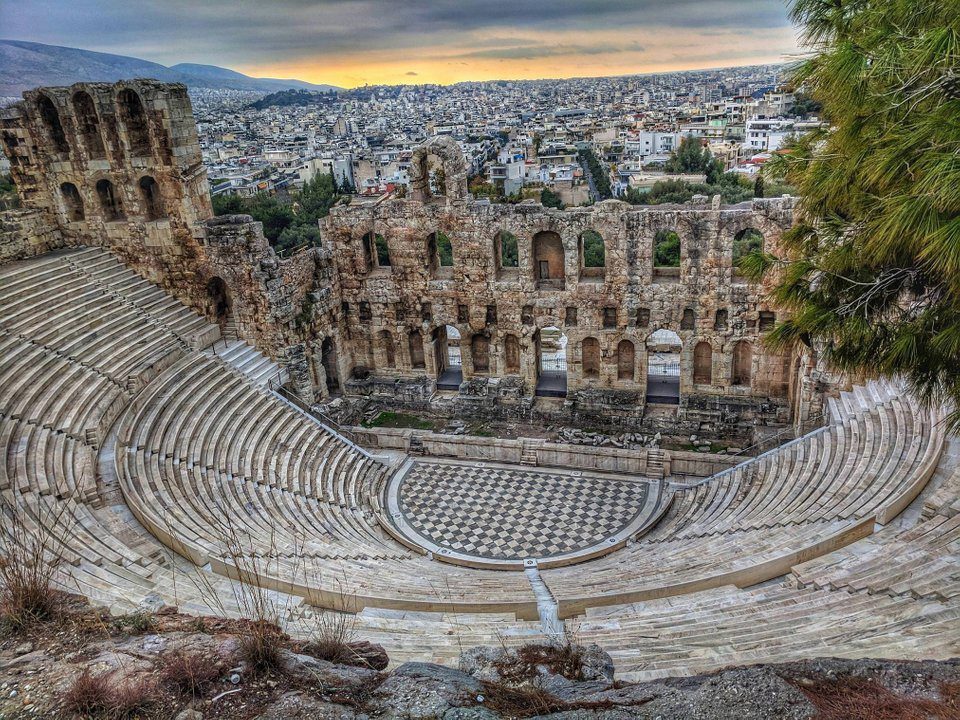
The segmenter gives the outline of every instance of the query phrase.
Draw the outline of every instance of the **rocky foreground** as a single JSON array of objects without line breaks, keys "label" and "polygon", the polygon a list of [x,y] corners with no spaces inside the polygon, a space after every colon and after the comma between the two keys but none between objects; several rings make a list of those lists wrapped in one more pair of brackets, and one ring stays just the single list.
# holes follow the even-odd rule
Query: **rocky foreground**
[{"label": "rocky foreground", "polygon": [[117,618],[76,601],[74,609],[55,622],[5,632],[0,647],[0,718],[166,718],[178,720],[244,719],[273,720],[300,719],[343,720],[385,718],[467,720],[532,717],[571,720],[643,718],[663,720],[875,719],[960,720],[960,661],[930,662],[819,659],[780,665],[733,668],[715,674],[634,684],[616,682],[612,659],[598,646],[527,646],[517,649],[482,647],[464,651],[457,669],[426,663],[407,663],[387,672],[388,658],[379,646],[328,638],[296,643],[278,631],[270,637],[277,652],[258,668],[251,663],[249,638],[259,629],[256,623],[184,616],[171,609]]}]

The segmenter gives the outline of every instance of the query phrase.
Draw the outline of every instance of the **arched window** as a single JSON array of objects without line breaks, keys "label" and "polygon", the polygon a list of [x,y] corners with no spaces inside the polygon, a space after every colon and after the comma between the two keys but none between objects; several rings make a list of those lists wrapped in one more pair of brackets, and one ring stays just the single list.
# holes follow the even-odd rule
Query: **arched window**
[{"label": "arched window", "polygon": [[443,279],[452,277],[453,256],[452,243],[449,237],[442,230],[429,234],[427,241],[427,255],[428,267],[433,277]]},{"label": "arched window", "polygon": [[683,312],[680,328],[682,330],[695,330],[695,315],[694,310],[690,308],[686,308]]},{"label": "arched window", "polygon": [[96,184],[96,190],[104,218],[108,221],[115,221],[124,219],[122,204],[113,184],[108,179],[101,179]]},{"label": "arched window", "polygon": [[534,276],[539,288],[563,290],[565,285],[565,271],[563,243],[559,235],[551,231],[545,231],[535,234],[533,239]]},{"label": "arched window", "polygon": [[504,341],[505,369],[506,373],[518,373],[520,370],[520,350],[518,338],[514,335],[510,334],[505,337]]},{"label": "arched window", "polygon": [[472,363],[474,372],[489,372],[489,339],[486,335],[480,334],[474,334],[471,340],[471,351]]},{"label": "arched window", "polygon": [[712,384],[712,346],[707,342],[703,341],[698,343],[694,349],[694,384]]},{"label": "arched window", "polygon": [[124,126],[130,154],[134,156],[144,156],[150,154],[150,137],[147,118],[140,96],[133,90],[128,88],[121,91],[118,95],[118,101],[119,114]]},{"label": "arched window", "polygon": [[497,270],[502,271],[506,270],[508,273],[501,273],[501,276],[511,273],[515,273],[519,262],[517,237],[508,231],[500,231],[495,235],[494,242],[495,257],[497,258]]},{"label": "arched window", "polygon": [[650,308],[640,307],[636,311],[636,327],[641,328],[646,328],[649,326],[650,318]]},{"label": "arched window", "polygon": [[83,141],[88,157],[92,159],[100,159],[105,157],[105,149],[100,131],[98,115],[92,98],[87,92],[79,91],[72,96],[72,102],[79,132]]},{"label": "arched window", "polygon": [[602,280],[605,276],[605,247],[603,237],[597,232],[589,228],[581,234],[579,240],[579,249],[581,268],[581,278],[591,280]]},{"label": "arched window", "polygon": [[69,221],[81,221],[85,219],[83,203],[82,199],[77,188],[73,183],[66,182],[60,185],[61,192]]},{"label": "arched window", "polygon": [[49,139],[56,153],[64,153],[68,152],[69,148],[59,115],[59,113],[52,100],[45,95],[39,95],[37,102],[41,118]]},{"label": "arched window", "polygon": [[395,365],[395,353],[393,337],[392,333],[388,330],[383,330],[380,334],[380,344],[383,349],[387,368],[393,368]]},{"label": "arched window", "polygon": [[149,176],[145,176],[139,179],[139,188],[146,218],[150,221],[154,221],[166,217],[159,186],[153,178]]},{"label": "arched window", "polygon": [[362,242],[364,250],[364,257],[367,270],[370,271],[377,267],[391,267],[391,263],[388,243],[384,237],[380,234],[370,231],[364,235]]},{"label": "arched window", "polygon": [[425,361],[422,335],[420,331],[415,329],[411,331],[408,336],[408,342],[411,365],[413,369],[421,369],[425,368]]},{"label": "arched window", "polygon": [[618,380],[633,381],[635,368],[635,349],[634,345],[631,341],[624,339],[618,345],[617,352]]},{"label": "arched window", "polygon": [[229,290],[222,278],[218,276],[213,276],[208,282],[206,287],[209,313],[219,325],[224,326],[229,319],[232,308],[232,302]]},{"label": "arched window", "polygon": [[741,231],[734,237],[733,246],[733,264],[735,268],[739,267],[745,257],[756,251],[763,252],[764,240],[763,234],[753,228],[748,228]]},{"label": "arched window", "polygon": [[728,326],[728,313],[727,309],[718,309],[716,312],[715,317],[714,330],[727,330]]},{"label": "arched window", "polygon": [[747,341],[743,340],[736,343],[733,354],[733,361],[732,384],[738,386],[747,386],[751,385],[752,364],[753,357],[751,344]]},{"label": "arched window", "polygon": [[680,268],[680,238],[677,232],[673,230],[659,230],[654,237],[653,258],[653,266],[656,268]]},{"label": "arched window", "polygon": [[600,345],[598,340],[589,336],[582,341],[582,355],[581,359],[583,376],[589,378],[595,378],[599,377],[600,363]]}]

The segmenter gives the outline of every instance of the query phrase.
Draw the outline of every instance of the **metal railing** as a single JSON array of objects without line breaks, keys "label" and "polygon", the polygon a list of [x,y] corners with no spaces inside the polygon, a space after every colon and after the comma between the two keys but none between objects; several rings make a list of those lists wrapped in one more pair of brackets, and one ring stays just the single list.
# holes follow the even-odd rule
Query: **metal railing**
[{"label": "metal railing", "polygon": [[541,371],[561,371],[565,372],[567,369],[567,362],[565,357],[556,357],[552,358],[541,358],[541,362],[540,367]]},{"label": "metal railing", "polygon": [[671,363],[653,364],[648,366],[648,375],[657,376],[675,376],[679,377],[680,373],[680,366],[679,362],[675,362]]}]

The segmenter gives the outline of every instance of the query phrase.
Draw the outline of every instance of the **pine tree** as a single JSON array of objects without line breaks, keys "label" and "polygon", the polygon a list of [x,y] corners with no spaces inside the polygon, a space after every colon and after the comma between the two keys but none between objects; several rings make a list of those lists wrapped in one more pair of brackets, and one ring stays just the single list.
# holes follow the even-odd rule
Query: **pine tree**
[{"label": "pine tree", "polygon": [[[826,359],[841,370],[905,377],[922,402],[952,401],[960,408],[960,73],[960,3],[956,0],[794,0],[791,17],[805,28],[805,41],[816,53],[797,70],[795,81],[821,103],[831,127],[797,139],[769,165],[800,190],[797,224],[783,237],[782,258],[756,253],[743,264],[755,277],[770,272],[777,285],[773,296],[793,313],[773,331],[772,342],[780,347],[802,342],[823,350]],[[952,416],[954,428],[960,426],[960,413]]]}]

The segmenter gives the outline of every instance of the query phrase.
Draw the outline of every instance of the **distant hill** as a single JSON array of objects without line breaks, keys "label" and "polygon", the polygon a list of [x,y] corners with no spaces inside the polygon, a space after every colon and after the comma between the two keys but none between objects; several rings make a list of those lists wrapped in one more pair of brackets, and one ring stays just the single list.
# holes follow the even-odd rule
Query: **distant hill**
[{"label": "distant hill", "polygon": [[257,109],[264,109],[268,107],[304,106],[330,103],[335,97],[335,93],[329,92],[317,92],[300,89],[289,89],[269,94],[247,106]]},{"label": "distant hill", "polygon": [[108,82],[136,77],[156,79],[169,82],[180,82],[194,88],[229,89],[248,90],[267,93],[294,88],[315,91],[338,90],[335,86],[311,83],[290,79],[254,78],[232,70],[211,65],[183,63],[168,67],[160,64],[131,57],[17,40],[0,40],[0,96],[16,96],[25,90],[44,85],[53,86],[67,85],[77,82]]}]

